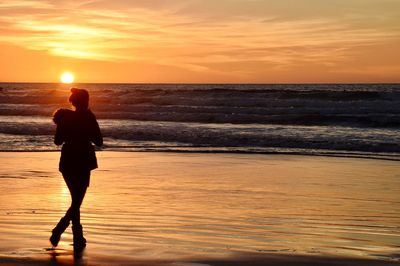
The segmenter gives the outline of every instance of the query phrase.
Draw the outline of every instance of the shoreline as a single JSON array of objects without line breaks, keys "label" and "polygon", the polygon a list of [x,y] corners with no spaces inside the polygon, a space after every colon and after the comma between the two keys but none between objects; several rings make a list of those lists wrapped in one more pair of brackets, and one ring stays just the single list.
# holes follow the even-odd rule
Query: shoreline
[{"label": "shoreline", "polygon": [[[105,150],[96,150],[96,154],[105,152],[118,153],[157,153],[196,154],[226,154],[249,155],[261,155],[294,156],[317,157],[340,158],[359,159],[380,160],[397,162],[400,161],[400,154],[389,154],[385,153],[381,154],[363,154],[362,152],[358,152],[340,153],[336,153],[330,151],[326,153],[322,153],[282,152],[273,152],[253,151],[249,152],[243,151],[235,151],[213,150],[172,150],[174,149],[166,150],[153,150],[149,149],[137,150],[109,149]],[[0,150],[0,153],[55,153],[53,152],[60,153],[61,149],[57,150],[26,150],[22,151],[14,150]]]}]

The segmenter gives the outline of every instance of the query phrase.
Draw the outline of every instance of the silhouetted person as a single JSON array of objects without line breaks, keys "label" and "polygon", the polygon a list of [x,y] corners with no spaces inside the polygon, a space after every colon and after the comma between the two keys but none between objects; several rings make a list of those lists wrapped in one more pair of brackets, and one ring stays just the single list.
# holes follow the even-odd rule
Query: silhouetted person
[{"label": "silhouetted person", "polygon": [[92,143],[98,146],[103,145],[103,139],[95,116],[89,108],[89,95],[87,91],[83,89],[72,88],[69,100],[71,104],[75,107],[75,111],[67,109],[59,109],[54,113],[53,120],[57,126],[54,142],[57,146],[63,144],[60,157],[59,169],[62,174],[71,195],[72,200],[70,208],[52,231],[50,241],[53,246],[57,246],[62,234],[72,221],[73,240],[74,248],[80,249],[86,246],[86,240],[83,236],[82,226],[80,222],[80,207],[84,198],[90,179],[90,172],[97,167],[97,161]]}]

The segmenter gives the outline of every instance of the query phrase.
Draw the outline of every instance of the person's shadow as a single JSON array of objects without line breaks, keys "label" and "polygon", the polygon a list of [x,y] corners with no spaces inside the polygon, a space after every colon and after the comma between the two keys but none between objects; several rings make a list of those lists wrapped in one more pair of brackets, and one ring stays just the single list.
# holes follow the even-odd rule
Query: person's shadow
[{"label": "person's shadow", "polygon": [[[50,261],[49,265],[53,265],[56,266],[61,265],[65,265],[67,261],[69,265],[71,261],[73,263],[70,265],[79,266],[83,266],[88,265],[86,260],[85,259],[84,254],[85,256],[85,249],[84,247],[79,249],[74,248],[73,252],[59,252],[59,249],[51,249],[49,255],[50,253]],[[65,256],[66,256],[70,257],[72,255],[73,260],[72,261],[61,259]]]}]

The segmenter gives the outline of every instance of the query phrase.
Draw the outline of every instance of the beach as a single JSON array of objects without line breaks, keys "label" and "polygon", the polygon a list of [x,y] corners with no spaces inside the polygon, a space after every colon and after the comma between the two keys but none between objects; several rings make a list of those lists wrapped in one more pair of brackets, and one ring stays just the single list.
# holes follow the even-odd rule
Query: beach
[{"label": "beach", "polygon": [[16,0],[0,2],[0,194],[0,266],[44,265],[127,266],[375,266],[400,265],[400,54],[398,50],[400,43],[400,0],[295,1],[291,0],[179,1],[145,0],[83,1]]},{"label": "beach", "polygon": [[56,250],[52,249],[48,240],[51,230],[70,204],[69,193],[58,170],[59,152],[0,152],[0,265],[61,265],[77,264],[88,265],[319,265],[398,265],[400,256],[398,252],[400,240],[400,162],[393,160],[383,160],[311,156],[213,153],[131,152],[98,151],[99,169],[92,172],[90,186],[81,210],[85,236],[88,241],[87,247],[79,257],[74,258],[71,232],[68,228]]}]

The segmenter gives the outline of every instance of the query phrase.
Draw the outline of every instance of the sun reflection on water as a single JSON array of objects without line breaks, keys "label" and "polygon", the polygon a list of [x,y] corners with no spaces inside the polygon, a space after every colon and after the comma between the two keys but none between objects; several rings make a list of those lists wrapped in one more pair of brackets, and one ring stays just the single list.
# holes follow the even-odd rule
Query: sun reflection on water
[{"label": "sun reflection on water", "polygon": [[63,178],[59,178],[61,179],[60,183],[59,203],[60,209],[65,211],[69,208],[70,204],[70,194],[68,188],[62,179]]},{"label": "sun reflection on water", "polygon": [[[396,175],[400,170],[398,162],[344,158],[286,156],[199,154],[133,153],[99,152],[98,156],[100,168],[93,172],[90,186],[81,210],[82,222],[89,243],[88,250],[92,253],[108,253],[124,256],[146,257],[150,254],[161,257],[203,253],[214,254],[224,254],[233,250],[253,252],[289,250],[293,252],[304,253],[311,252],[372,257],[376,254],[388,256],[395,251],[400,235],[398,228],[400,217],[394,210],[399,207],[400,183]],[[58,153],[18,153],[5,155],[0,153],[0,175],[8,178],[0,178],[0,210],[6,210],[0,214],[0,246],[11,250],[48,245],[48,238],[51,230],[70,205],[70,196],[61,174],[57,171]],[[68,229],[60,244],[67,250],[72,239],[71,233]]]}]

